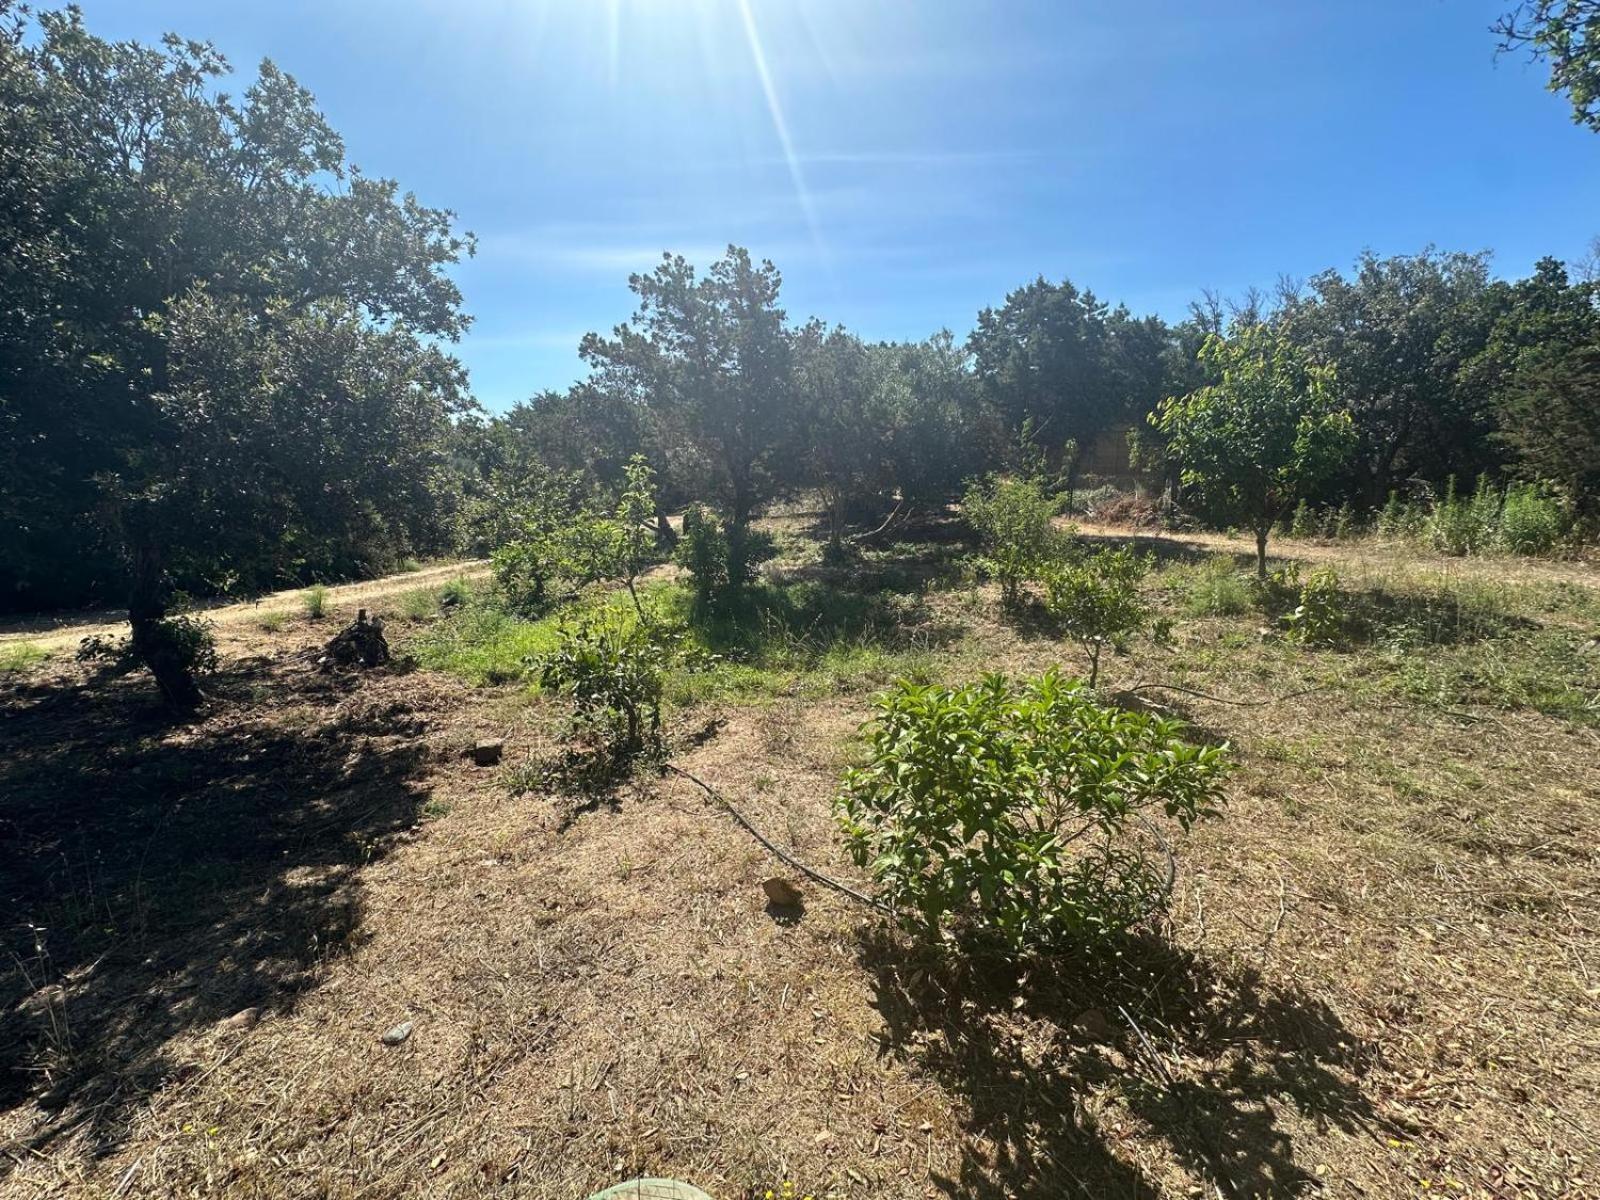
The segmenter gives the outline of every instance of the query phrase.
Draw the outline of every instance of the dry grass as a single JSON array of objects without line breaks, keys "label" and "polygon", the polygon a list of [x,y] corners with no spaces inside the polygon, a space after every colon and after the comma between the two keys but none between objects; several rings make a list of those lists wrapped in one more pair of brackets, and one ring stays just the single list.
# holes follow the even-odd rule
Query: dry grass
[{"label": "dry grass", "polygon": [[[0,833],[12,968],[0,984],[0,1192],[8,1195],[577,1197],[632,1174],[678,1175],[730,1200],[789,1179],[820,1197],[1600,1196],[1600,919],[1593,882],[1600,834],[1600,744],[1592,724],[1527,707],[1419,703],[1401,686],[1407,662],[1504,642],[1471,622],[1467,639],[1390,656],[1372,637],[1313,651],[1260,632],[1271,620],[1254,612],[1180,621],[1170,647],[1141,642],[1109,662],[1110,689],[1166,681],[1255,707],[1145,690],[1238,750],[1229,813],[1180,847],[1181,879],[1168,925],[1100,960],[962,969],[920,958],[847,901],[811,886],[800,919],[767,911],[759,885],[776,867],[749,837],[681,780],[641,775],[600,805],[506,789],[505,774],[556,745],[560,709],[515,687],[477,688],[425,671],[327,679],[298,653],[323,633],[301,623],[240,646],[208,716],[178,729],[161,723],[140,680],[95,681],[62,664],[0,682],[10,753],[0,764]],[[737,691],[709,689],[676,718],[682,733],[723,725],[676,756],[809,862],[860,884],[834,842],[828,800],[868,705],[868,688],[823,692],[813,672],[746,702]],[[1348,590],[1427,598],[1468,572],[1473,586],[1515,582],[1496,603],[1527,636],[1594,630],[1594,580],[1568,565],[1473,564],[1332,548]],[[918,588],[932,619],[960,634],[934,656],[949,673],[1077,662],[1041,624],[1008,622],[932,553],[920,569],[885,554],[879,585]],[[461,752],[489,734],[508,739],[502,768],[472,768]],[[781,571],[815,572],[795,518]],[[1175,563],[1218,547],[1188,538],[1162,547]],[[379,1037],[404,1020],[414,1031],[399,1047]],[[1151,593],[1177,613],[1160,574]]]}]

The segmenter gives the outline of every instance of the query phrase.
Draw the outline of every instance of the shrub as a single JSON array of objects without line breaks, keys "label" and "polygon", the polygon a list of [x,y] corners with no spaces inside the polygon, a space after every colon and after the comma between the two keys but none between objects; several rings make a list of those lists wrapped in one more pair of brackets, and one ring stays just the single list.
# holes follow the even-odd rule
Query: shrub
[{"label": "shrub", "polygon": [[682,627],[637,619],[635,615],[607,611],[578,625],[562,628],[559,645],[536,662],[541,688],[573,697],[578,725],[598,737],[613,761],[625,761],[643,753],[657,753],[662,749],[661,720],[662,697],[668,673],[691,662],[694,656]]},{"label": "shrub", "polygon": [[724,611],[737,601],[756,576],[759,564],[774,555],[774,542],[770,535],[744,526],[728,526],[702,505],[693,504],[685,512],[681,537],[674,558],[690,574],[694,597],[694,609],[697,616]]},{"label": "shrub", "polygon": [[1237,616],[1247,611],[1251,603],[1250,587],[1229,556],[1221,555],[1209,558],[1195,571],[1186,571],[1180,576],[1183,607],[1189,616]]},{"label": "shrub", "polygon": [[1565,536],[1567,522],[1560,502],[1539,486],[1523,484],[1510,487],[1506,492],[1500,514],[1499,541],[1503,548],[1514,554],[1525,555],[1548,554],[1557,548]]},{"label": "shrub", "polygon": [[969,488],[963,500],[963,511],[967,521],[979,535],[984,549],[983,566],[1000,584],[1003,600],[1008,606],[1017,602],[1023,583],[1038,576],[1058,554],[1065,537],[1053,525],[1055,505],[1040,478],[995,477]]},{"label": "shrub", "polygon": [[414,621],[425,620],[435,615],[439,610],[439,593],[431,589],[421,588],[403,593],[399,599],[400,612],[406,619]]},{"label": "shrub", "polygon": [[1297,607],[1284,617],[1291,639],[1306,644],[1330,644],[1336,640],[1344,629],[1345,613],[1337,573],[1331,568],[1320,568],[1311,574],[1301,588]]},{"label": "shrub", "polygon": [[1184,743],[1179,724],[1144,713],[1100,706],[1084,685],[1052,672],[1015,686],[1000,675],[954,690],[901,683],[877,702],[878,715],[867,731],[869,755],[865,765],[847,772],[835,808],[851,856],[872,874],[903,927],[932,940],[971,931],[1014,953],[1049,949],[1118,932],[1148,917],[1165,899],[1166,861],[1141,842],[1129,825],[1146,810],[1159,809],[1184,827],[1217,811],[1225,750]]},{"label": "shrub", "polygon": [[464,577],[457,577],[441,586],[438,593],[438,603],[440,608],[455,608],[465,605],[472,597],[472,586]]},{"label": "shrub", "polygon": [[178,615],[155,621],[149,627],[142,646],[136,646],[132,637],[110,638],[99,634],[81,639],[75,658],[81,662],[98,662],[119,673],[129,672],[156,659],[170,662],[187,674],[202,674],[214,672],[219,664],[212,622],[187,615]]},{"label": "shrub", "polygon": [[318,584],[307,589],[302,595],[301,601],[305,612],[310,619],[319,620],[326,616],[328,608],[328,590],[324,585]]},{"label": "shrub", "polygon": [[1306,500],[1302,497],[1296,505],[1290,519],[1288,532],[1293,538],[1306,539],[1315,536],[1319,530],[1317,520]]},{"label": "shrub", "polygon": [[1124,548],[1074,556],[1053,567],[1046,576],[1048,610],[1083,647],[1090,660],[1089,687],[1097,686],[1101,653],[1108,643],[1118,643],[1142,629],[1148,620],[1148,609],[1140,594],[1140,585],[1151,568],[1153,559]]},{"label": "shrub", "polygon": [[1469,499],[1458,495],[1456,481],[1453,475],[1448,481],[1445,495],[1437,504],[1428,521],[1427,533],[1434,548],[1444,553],[1455,555],[1482,553],[1493,546],[1498,521],[1499,497],[1486,476],[1480,477],[1476,490]]}]

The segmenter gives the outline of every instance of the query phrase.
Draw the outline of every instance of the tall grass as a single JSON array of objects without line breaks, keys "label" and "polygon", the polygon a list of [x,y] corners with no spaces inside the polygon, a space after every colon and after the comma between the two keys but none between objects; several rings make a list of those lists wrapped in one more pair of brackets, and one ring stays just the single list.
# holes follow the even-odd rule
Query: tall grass
[{"label": "tall grass", "polygon": [[1500,488],[1483,475],[1470,493],[1461,493],[1453,476],[1447,483],[1443,496],[1407,501],[1392,491],[1385,505],[1369,520],[1354,512],[1349,505],[1314,509],[1301,502],[1286,524],[1291,537],[1341,539],[1371,533],[1388,540],[1415,541],[1441,553],[1458,556],[1504,553],[1528,556],[1557,554],[1570,540],[1573,528],[1571,516],[1558,496],[1542,485],[1523,483]]}]

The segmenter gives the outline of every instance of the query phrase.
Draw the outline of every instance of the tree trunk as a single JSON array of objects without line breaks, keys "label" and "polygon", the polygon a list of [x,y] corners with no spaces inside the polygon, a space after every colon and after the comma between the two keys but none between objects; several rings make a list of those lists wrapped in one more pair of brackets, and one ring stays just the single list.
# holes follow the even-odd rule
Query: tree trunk
[{"label": "tree trunk", "polygon": [[1267,546],[1270,529],[1270,525],[1256,528],[1257,578],[1263,581],[1267,578]]},{"label": "tree trunk", "polygon": [[162,622],[167,615],[160,552],[149,539],[141,538],[134,549],[129,608],[132,650],[151,672],[165,701],[176,708],[193,709],[199,705],[203,697],[192,670],[163,628]]}]

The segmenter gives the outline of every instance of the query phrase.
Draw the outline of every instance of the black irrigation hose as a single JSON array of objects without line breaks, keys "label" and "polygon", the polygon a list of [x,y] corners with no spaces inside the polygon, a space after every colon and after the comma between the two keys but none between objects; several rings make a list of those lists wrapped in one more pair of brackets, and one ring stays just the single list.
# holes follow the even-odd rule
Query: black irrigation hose
[{"label": "black irrigation hose", "polygon": [[893,911],[884,903],[855,890],[803,862],[771,841],[730,801],[718,791],[691,773],[671,763],[665,763],[662,768],[686,779],[697,786],[723,807],[759,842],[776,857],[817,882],[859,902],[891,916]]},{"label": "black irrigation hose", "polygon": [[1170,691],[1195,697],[1209,701],[1240,707],[1264,707],[1274,705],[1324,690],[1328,685],[1323,684],[1262,700],[1247,701],[1221,697],[1179,685],[1159,683],[1140,683],[1122,690],[1129,694],[1136,694],[1142,691],[1153,689]]}]

